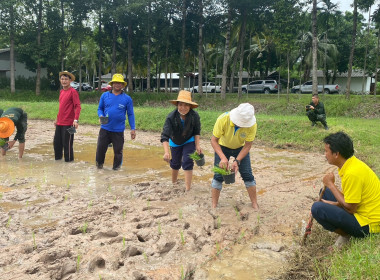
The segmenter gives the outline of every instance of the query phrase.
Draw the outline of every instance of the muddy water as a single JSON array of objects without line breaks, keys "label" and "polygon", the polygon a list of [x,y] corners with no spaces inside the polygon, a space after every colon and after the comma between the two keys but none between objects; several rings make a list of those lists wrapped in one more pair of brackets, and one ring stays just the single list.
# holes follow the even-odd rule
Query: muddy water
[{"label": "muddy water", "polygon": [[[0,158],[0,217],[3,233],[0,237],[0,248],[8,248],[8,253],[0,253],[0,274],[15,272],[19,279],[100,279],[140,279],[140,273],[150,279],[180,279],[182,272],[195,272],[195,279],[273,279],[286,264],[285,258],[293,245],[298,225],[302,219],[308,217],[311,199],[317,192],[317,186],[323,171],[323,161],[318,161],[318,155],[259,147],[254,147],[251,154],[253,170],[258,184],[257,190],[260,212],[255,212],[250,208],[247,193],[240,178],[232,185],[224,186],[220,199],[218,217],[210,213],[210,185],[213,156],[212,149],[205,144],[206,166],[194,168],[193,187],[189,193],[184,193],[183,172],[179,176],[181,183],[175,187],[171,183],[170,167],[162,159],[162,147],[149,144],[157,142],[157,135],[147,134],[146,141],[126,142],[123,165],[120,171],[112,171],[113,149],[108,150],[103,171],[95,167],[96,138],[77,139],[75,143],[75,162],[54,161],[51,138],[27,150],[22,160],[18,162],[14,152]],[[66,272],[79,253],[82,257],[81,268],[75,272]],[[88,268],[94,260],[101,257],[105,260],[106,266],[95,267],[95,275]],[[135,256],[129,256],[125,248],[135,248],[139,254]],[[67,252],[58,254],[48,263],[47,254],[63,251]],[[88,232],[78,234],[78,229],[88,224]],[[29,249],[35,233],[36,250]],[[108,240],[107,233],[118,236]],[[311,158],[316,165],[309,166]]]}]

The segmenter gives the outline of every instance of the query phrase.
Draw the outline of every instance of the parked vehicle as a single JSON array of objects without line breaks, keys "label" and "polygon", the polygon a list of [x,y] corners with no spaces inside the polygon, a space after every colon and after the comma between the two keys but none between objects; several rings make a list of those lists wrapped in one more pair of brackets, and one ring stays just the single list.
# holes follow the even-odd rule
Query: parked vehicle
[{"label": "parked vehicle", "polygon": [[[82,91],[92,91],[93,89],[93,87],[88,83],[82,83]],[[80,83],[78,82],[72,81],[70,84],[72,88],[73,88],[78,91],[79,91]]]},{"label": "parked vehicle", "polygon": [[[113,88],[107,83],[102,83],[101,88],[102,91],[105,92],[110,90]],[[95,89],[98,90],[98,87]]]},{"label": "parked vehicle", "polygon": [[[305,84],[294,86],[291,90],[291,92],[296,93],[312,93],[312,81],[308,81],[304,83]],[[339,85],[338,84],[334,84],[332,85],[323,85],[318,85],[318,92],[328,94],[339,93],[340,89]]]},{"label": "parked vehicle", "polygon": [[[204,82],[206,83],[202,83],[202,91],[205,92],[209,92],[213,93],[215,92],[220,93],[221,91],[221,86],[214,85],[216,84],[212,82]],[[199,86],[195,86],[190,88],[190,92],[195,93],[199,92]]]},{"label": "parked vehicle", "polygon": [[82,90],[85,91],[92,91],[93,89],[93,87],[88,83],[82,83]]},{"label": "parked vehicle", "polygon": [[277,92],[278,90],[278,85],[276,81],[277,80],[258,80],[250,82],[248,85],[242,85],[242,92],[244,93],[259,92],[263,93],[268,94],[272,92]]}]

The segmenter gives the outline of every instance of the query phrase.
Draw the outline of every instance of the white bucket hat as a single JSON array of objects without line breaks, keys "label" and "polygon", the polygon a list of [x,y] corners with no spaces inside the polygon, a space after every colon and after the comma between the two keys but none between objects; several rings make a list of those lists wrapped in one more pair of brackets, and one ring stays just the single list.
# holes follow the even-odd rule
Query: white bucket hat
[{"label": "white bucket hat", "polygon": [[247,103],[243,103],[238,106],[238,107],[231,110],[230,113],[230,119],[236,126],[243,127],[247,128],[252,126],[256,123],[256,119],[254,115],[254,108],[251,104]]}]

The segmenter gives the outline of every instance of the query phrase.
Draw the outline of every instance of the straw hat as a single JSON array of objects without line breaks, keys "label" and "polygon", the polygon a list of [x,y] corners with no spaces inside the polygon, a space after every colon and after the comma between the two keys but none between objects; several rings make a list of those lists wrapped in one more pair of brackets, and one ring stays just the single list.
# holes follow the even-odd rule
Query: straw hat
[{"label": "straw hat", "polygon": [[127,82],[124,81],[124,78],[122,74],[114,74],[111,81],[108,84],[112,86],[112,83],[115,82],[123,83],[125,88],[127,86]]},{"label": "straw hat", "polygon": [[1,117],[0,120],[0,138],[6,138],[10,137],[13,133],[15,129],[15,126],[12,120],[6,117]]},{"label": "straw hat", "polygon": [[256,119],[254,115],[254,108],[251,104],[247,103],[243,103],[238,106],[238,107],[231,110],[230,113],[230,119],[236,126],[243,127],[247,128],[252,126],[256,123]]},{"label": "straw hat", "polygon": [[194,102],[192,102],[191,97],[191,93],[189,91],[181,90],[178,95],[177,100],[170,100],[169,103],[170,101],[173,105],[177,105],[179,101],[180,102],[186,103],[191,105],[191,108],[197,108],[198,106],[198,104]]},{"label": "straw hat", "polygon": [[61,75],[66,75],[70,77],[72,81],[75,81],[75,75],[74,75],[71,73],[67,71],[61,71],[63,72],[59,72],[59,77],[63,76]]}]

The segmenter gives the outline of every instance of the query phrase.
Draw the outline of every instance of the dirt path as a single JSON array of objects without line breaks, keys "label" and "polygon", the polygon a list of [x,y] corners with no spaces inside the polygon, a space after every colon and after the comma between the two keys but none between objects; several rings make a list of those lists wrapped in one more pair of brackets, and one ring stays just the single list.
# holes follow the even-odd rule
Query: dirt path
[{"label": "dirt path", "polygon": [[217,215],[211,212],[210,184],[213,155],[208,139],[202,139],[202,146],[205,151],[207,164],[203,169],[195,167],[193,188],[185,194],[183,182],[174,186],[170,182],[169,167],[163,162],[158,133],[137,132],[137,139],[133,142],[126,138],[123,169],[115,172],[107,168],[99,171],[94,167],[95,147],[99,127],[81,125],[75,137],[74,147],[76,158],[75,163],[54,162],[52,144],[54,129],[53,122],[30,120],[28,129],[25,156],[21,161],[17,161],[17,150],[9,151],[6,157],[0,157],[0,279],[216,279],[273,279],[286,263],[285,259],[300,239],[302,221],[307,219],[310,207],[321,186],[321,176],[330,168],[322,154],[273,149],[254,145],[251,154],[252,164],[257,186],[260,211],[256,213],[249,205],[249,198],[241,180],[223,188]]}]

